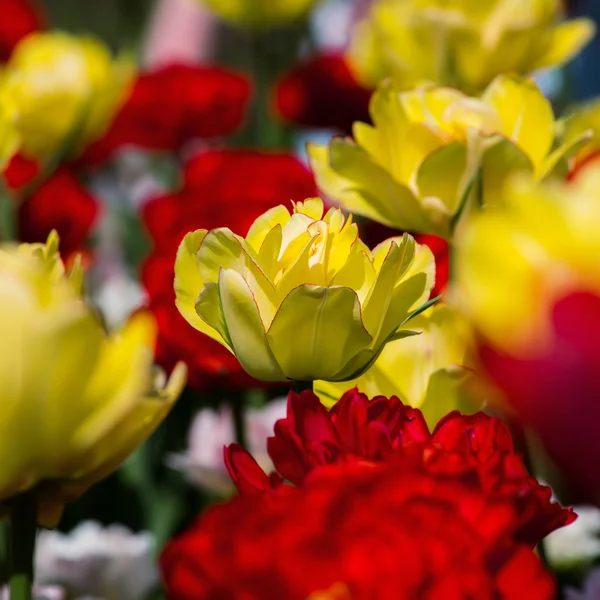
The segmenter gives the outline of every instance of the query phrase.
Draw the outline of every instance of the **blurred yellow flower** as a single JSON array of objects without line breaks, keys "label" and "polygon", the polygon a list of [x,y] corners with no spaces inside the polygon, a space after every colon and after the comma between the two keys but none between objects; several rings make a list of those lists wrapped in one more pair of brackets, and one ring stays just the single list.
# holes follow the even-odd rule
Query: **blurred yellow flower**
[{"label": "blurred yellow flower", "polygon": [[14,96],[4,84],[4,80],[0,75],[0,169],[2,170],[10,158],[18,151],[20,143],[20,137],[17,125],[18,106]]},{"label": "blurred yellow flower", "polygon": [[577,137],[584,133],[589,133],[589,140],[577,151],[577,162],[581,161],[600,150],[600,99],[596,99],[588,103],[575,107],[569,116],[564,122],[564,136]]},{"label": "blurred yellow flower", "polygon": [[84,273],[80,255],[76,255],[68,269],[66,269],[59,252],[59,237],[56,230],[52,230],[48,236],[46,243],[25,243],[17,245],[17,252],[23,255],[37,259],[40,265],[46,272],[52,281],[58,281],[65,279],[70,282],[77,294],[81,295],[83,291],[83,283]]},{"label": "blurred yellow flower", "polygon": [[199,0],[214,11],[221,19],[234,25],[259,29],[272,27],[285,24],[296,20],[306,15],[319,0]]},{"label": "blurred yellow flower", "polygon": [[[0,473],[0,501],[38,485],[59,489],[64,485],[81,491],[118,466],[160,423],[175,401],[185,382],[185,367],[177,366],[163,393],[153,393],[152,366],[155,323],[148,314],[138,314],[119,332],[108,337],[91,311],[54,261],[58,260],[54,238],[45,246],[3,247],[0,251],[0,318],[4,341],[0,348],[0,383],[2,390],[2,415],[0,419],[0,454],[3,458],[3,467]],[[61,502],[41,496],[40,501],[40,517],[44,523],[49,523],[60,514]],[[44,510],[44,505],[53,505],[52,518]]]},{"label": "blurred yellow flower", "polygon": [[470,327],[461,315],[447,305],[439,304],[427,312],[414,318],[409,325],[411,330],[420,331],[420,335],[388,343],[370,370],[357,379],[343,384],[320,381],[315,383],[315,391],[326,406],[331,407],[347,389],[355,387],[370,397],[381,395],[388,397],[397,396],[406,404],[421,409],[430,426],[434,427],[441,418],[453,410],[471,408],[468,404],[466,389],[475,374],[471,371],[473,343]]},{"label": "blurred yellow flower", "polygon": [[481,335],[495,346],[515,356],[526,357],[534,356],[548,347],[551,333],[551,308],[557,300],[573,291],[587,290],[600,293],[600,276],[597,269],[600,252],[600,168],[591,165],[572,183],[549,182],[541,185],[516,179],[505,186],[503,204],[481,213],[468,224],[456,249],[456,274],[455,299]]},{"label": "blurred yellow flower", "polygon": [[353,212],[395,228],[450,238],[457,220],[465,206],[496,203],[500,186],[510,172],[525,170],[538,180],[555,171],[567,172],[566,157],[576,150],[582,137],[570,138],[560,145],[556,144],[556,125],[551,105],[532,81],[502,76],[495,79],[480,98],[469,97],[452,88],[428,87],[400,93],[390,81],[383,83],[373,95],[370,110],[374,126],[359,122],[354,124],[354,139],[333,138],[328,147],[309,144],[308,151],[318,184],[323,192]]},{"label": "blurred yellow flower", "polygon": [[105,132],[126,94],[131,74],[131,65],[122,61],[113,61],[107,48],[95,39],[54,32],[38,32],[25,37],[16,47],[4,71],[4,88],[17,105],[16,126],[20,135],[23,153],[33,158],[43,158],[59,150],[62,145],[71,142],[70,151],[80,150],[84,145],[98,138]]},{"label": "blurred yellow flower", "polygon": [[182,315],[196,328],[230,349],[250,375],[265,381],[309,381],[318,379],[342,381],[354,378],[367,369],[396,331],[428,298],[434,282],[434,261],[430,250],[424,246],[417,246],[411,236],[386,240],[371,252],[359,238],[356,225],[335,208],[325,213],[321,199],[310,199],[295,205],[292,216],[284,206],[275,207],[257,219],[245,239],[227,229],[199,230],[187,235],[180,246],[175,265],[176,303]]},{"label": "blurred yellow flower", "polygon": [[399,87],[406,89],[424,82],[441,85],[450,85],[470,93],[476,93],[484,89],[497,75],[508,73],[527,75],[544,68],[559,66],[573,57],[593,37],[595,29],[591,20],[577,19],[559,23],[562,13],[560,0],[374,0],[373,5],[365,19],[357,25],[352,37],[349,52],[350,61],[362,82],[369,86],[374,86],[385,77],[391,76]]}]

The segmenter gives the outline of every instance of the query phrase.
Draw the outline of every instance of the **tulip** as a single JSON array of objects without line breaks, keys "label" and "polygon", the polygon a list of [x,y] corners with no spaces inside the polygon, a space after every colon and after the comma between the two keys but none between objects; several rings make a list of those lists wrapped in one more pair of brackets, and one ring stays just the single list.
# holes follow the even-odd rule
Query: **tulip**
[{"label": "tulip", "polygon": [[230,349],[250,376],[267,381],[310,381],[318,379],[340,381],[353,379],[368,369],[389,340],[412,334],[397,331],[427,299],[434,282],[434,259],[428,247],[417,245],[409,235],[384,241],[371,252],[359,238],[357,228],[350,217],[346,220],[339,209],[331,209],[323,216],[323,203],[319,198],[295,204],[292,215],[283,205],[273,208],[257,219],[244,239],[225,228],[210,231],[200,230],[187,234],[179,248],[175,265],[176,306],[190,324]]},{"label": "tulip", "polygon": [[352,36],[349,51],[349,58],[363,84],[373,86],[390,75],[403,90],[424,82],[442,85],[451,85],[470,93],[479,93],[497,76],[504,73],[529,75],[541,69],[559,66],[574,57],[593,37],[595,28],[591,20],[581,18],[558,24],[561,13],[559,0],[429,0],[374,0],[372,8],[364,20],[358,24]]},{"label": "tulip", "polygon": [[569,137],[556,147],[555,122],[551,105],[533,82],[502,76],[492,82],[481,98],[472,98],[450,88],[433,87],[401,92],[390,82],[383,83],[372,97],[370,110],[374,126],[359,122],[354,124],[354,139],[334,138],[328,146],[309,145],[309,156],[320,188],[346,208],[388,226],[403,230],[434,234],[449,239],[464,209],[497,202],[502,183],[510,173],[524,170],[538,181],[555,172],[567,173],[567,157],[576,151],[586,134]]},{"label": "tulip", "polygon": [[410,321],[410,329],[419,331],[421,335],[391,342],[386,346],[369,371],[357,379],[343,384],[318,381],[315,385],[315,391],[327,407],[333,406],[347,389],[354,387],[370,397],[381,396],[401,398],[404,403],[414,408],[420,408],[429,426],[433,429],[441,418],[455,409],[465,413],[471,409],[478,410],[479,406],[469,406],[467,387],[473,381],[472,356],[473,349],[470,328],[458,312],[443,304],[438,304],[426,313],[422,314]]},{"label": "tulip", "polygon": [[255,29],[267,28],[281,25],[298,20],[309,12],[318,0],[200,0],[212,10],[223,20],[233,25]]},{"label": "tulip", "polygon": [[114,62],[111,58],[108,49],[100,42],[92,38],[80,38],[63,33],[41,32],[29,35],[19,42],[6,66],[4,87],[9,95],[14,98],[17,106],[16,127],[21,137],[22,152],[30,158],[44,158],[68,145],[68,151],[79,151],[88,143],[100,137],[108,127],[127,92],[130,69],[123,61]]},{"label": "tulip", "polygon": [[46,525],[56,525],[64,504],[113,471],[155,429],[169,411],[185,383],[185,366],[176,367],[168,383],[152,379],[152,348],[155,336],[155,323],[148,314],[139,313],[120,331],[112,335],[105,334],[94,313],[79,296],[80,278],[71,274],[62,275],[57,250],[57,241],[52,234],[48,244],[4,248],[0,250],[0,317],[4,339],[0,353],[0,379],[3,397],[0,436],[0,456],[4,457],[0,478],[0,500],[5,500],[35,487],[38,500],[38,519]]},{"label": "tulip", "polygon": [[598,273],[598,256],[600,252],[600,168],[593,164],[569,184],[550,183],[541,186],[519,181],[506,188],[504,204],[482,213],[469,224],[456,255],[457,284],[454,295],[477,331],[482,362],[490,376],[502,391],[505,403],[526,426],[536,431],[551,457],[571,483],[570,491],[577,500],[600,503],[600,447],[597,429],[600,412],[597,400],[600,390],[600,277]]}]

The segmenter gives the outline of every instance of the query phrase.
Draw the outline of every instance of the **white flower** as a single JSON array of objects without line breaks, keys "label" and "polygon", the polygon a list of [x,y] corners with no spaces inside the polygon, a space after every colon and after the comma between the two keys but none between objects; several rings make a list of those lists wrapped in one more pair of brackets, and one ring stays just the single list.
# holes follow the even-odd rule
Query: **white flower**
[{"label": "white flower", "polygon": [[[195,417],[188,434],[188,448],[185,454],[170,456],[169,466],[186,471],[190,479],[197,485],[223,495],[232,493],[234,488],[223,461],[223,448],[235,441],[234,425],[230,407],[224,406],[218,412],[210,409],[201,410]],[[269,403],[261,409],[250,408],[245,412],[246,421],[245,425],[248,449],[263,469],[268,473],[274,469],[267,452],[267,437],[272,436],[275,422],[286,416],[287,398],[282,398]]]},{"label": "white flower", "polygon": [[42,531],[38,537],[35,559],[36,575],[36,584],[55,584],[64,587],[71,596],[89,596],[111,600],[136,600],[146,595],[158,581],[158,574],[154,563],[153,550],[153,539],[149,533],[141,533],[135,534],[125,527],[120,525],[102,526],[94,521],[85,521],[68,534],[52,531]]},{"label": "white flower", "polygon": [[574,563],[590,561],[600,555],[600,509],[589,506],[573,507],[578,518],[572,523],[555,531],[546,537],[544,541],[545,549],[550,563],[555,566],[567,566]]},{"label": "white flower", "polygon": [[587,576],[584,587],[581,591],[573,588],[567,588],[565,591],[565,600],[598,600],[600,597],[600,569],[595,569]]}]

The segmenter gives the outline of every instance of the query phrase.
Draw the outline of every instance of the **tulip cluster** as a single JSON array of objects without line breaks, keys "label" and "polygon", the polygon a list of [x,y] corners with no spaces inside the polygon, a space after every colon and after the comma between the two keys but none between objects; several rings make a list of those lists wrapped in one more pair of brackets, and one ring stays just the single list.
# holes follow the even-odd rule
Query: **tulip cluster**
[{"label": "tulip cluster", "polygon": [[[70,595],[144,600],[158,593],[154,546],[168,597],[177,600],[438,600],[547,600],[577,592],[563,585],[561,569],[570,581],[600,557],[594,508],[584,507],[578,529],[587,547],[576,560],[561,550],[558,536],[544,553],[545,538],[576,520],[572,502],[600,506],[600,447],[597,429],[600,386],[600,111],[597,99],[564,115],[564,95],[551,98],[537,72],[566,65],[592,39],[595,27],[587,18],[570,19],[561,0],[378,0],[356,3],[344,48],[319,43],[314,18],[329,6],[315,0],[199,0],[180,9],[207,28],[205,40],[227,36],[204,54],[232,53],[223,64],[189,64],[175,55],[139,68],[101,40],[48,29],[55,18],[27,0],[0,0],[0,169],[0,319],[4,342],[0,347],[0,521],[0,576],[10,587],[11,600],[27,600],[50,584]],[[138,309],[122,308],[122,325],[116,327],[105,304],[111,277],[127,281],[138,290]],[[35,553],[36,528],[61,526],[73,534],[43,533]],[[297,155],[297,127],[308,137],[305,155]],[[181,25],[158,30],[161,44],[171,30],[185,38]],[[123,522],[105,530],[88,520]],[[228,500],[197,514],[217,497]],[[582,595],[597,584],[591,574]]]}]

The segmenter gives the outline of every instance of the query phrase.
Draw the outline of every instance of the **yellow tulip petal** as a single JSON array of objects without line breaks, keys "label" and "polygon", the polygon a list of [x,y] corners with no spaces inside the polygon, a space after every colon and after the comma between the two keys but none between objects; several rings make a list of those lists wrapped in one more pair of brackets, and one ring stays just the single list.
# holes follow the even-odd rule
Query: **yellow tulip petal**
[{"label": "yellow tulip petal", "polygon": [[504,186],[513,174],[522,173],[533,175],[534,169],[533,165],[525,153],[511,141],[503,138],[499,138],[496,142],[485,150],[482,159],[480,173],[482,180],[481,187],[476,182],[474,195],[482,194],[474,200],[477,204],[489,207],[498,205],[502,203]]},{"label": "yellow tulip petal", "polygon": [[[355,197],[344,195],[338,199],[346,209],[352,212],[368,216],[374,212],[379,215],[378,220],[404,230],[434,233],[422,207],[415,196],[408,188],[393,180],[391,176],[381,167],[373,162],[367,153],[355,144],[338,139],[334,139],[330,144],[330,158],[332,170],[351,181],[350,188],[360,193],[361,201],[355,204]],[[365,213],[364,209],[365,204],[369,207]]]},{"label": "yellow tulip petal", "polygon": [[[150,313],[136,313],[122,329],[106,341],[102,347],[102,351],[93,374],[88,383],[85,393],[85,401],[88,406],[89,415],[82,420],[74,434],[74,443],[79,444],[81,452],[88,448],[101,437],[107,434],[122,417],[129,413],[140,397],[149,386],[150,367],[153,359],[152,350],[156,333],[156,322]],[[110,372],[110,377],[105,376]]]},{"label": "yellow tulip petal", "polygon": [[195,308],[196,300],[202,290],[204,283],[199,271],[197,260],[197,253],[208,231],[202,229],[187,234],[182,241],[177,252],[174,268],[175,272],[174,287],[176,298],[176,306],[183,317],[196,329],[218,339],[220,335],[214,329],[209,327],[198,315]]},{"label": "yellow tulip petal", "polygon": [[312,220],[318,221],[323,218],[324,205],[321,198],[310,198],[302,202],[296,202],[294,205],[294,214],[302,214],[308,216]]},{"label": "yellow tulip petal", "polygon": [[283,302],[267,334],[268,342],[287,377],[296,380],[328,379],[334,376],[361,350],[369,346],[372,340],[361,320],[360,304],[355,291],[345,287],[326,288],[308,285],[302,285],[290,292]]},{"label": "yellow tulip petal", "polygon": [[250,228],[246,237],[248,244],[258,253],[262,245],[270,231],[277,225],[283,227],[290,219],[290,213],[282,204],[272,208],[256,219]]},{"label": "yellow tulip petal", "polygon": [[[427,157],[419,169],[417,176],[417,186],[421,197],[428,197],[439,198],[443,204],[438,214],[432,214],[431,219],[438,222],[440,231],[444,231],[449,235],[450,220],[459,208],[461,198],[465,188],[472,174],[467,171],[467,148],[461,143],[455,142],[434,152]],[[439,175],[444,172],[444,176]],[[445,212],[441,210],[445,207]]]},{"label": "yellow tulip petal", "polygon": [[345,208],[356,214],[359,214],[381,223],[392,227],[394,226],[393,217],[387,209],[379,203],[372,205],[368,203],[352,180],[343,176],[335,171],[331,166],[328,146],[322,146],[308,143],[307,148],[310,164],[319,188],[324,195],[337,202],[343,197]]},{"label": "yellow tulip petal", "polygon": [[278,305],[278,296],[276,288],[259,266],[259,260],[256,254],[244,239],[234,234],[228,228],[220,228],[209,232],[204,238],[197,253],[198,269],[203,280],[207,282],[216,282],[222,269],[231,269],[241,273],[251,290],[254,296],[263,321],[267,326],[271,321]]},{"label": "yellow tulip petal", "polygon": [[550,67],[556,67],[566,62],[575,56],[595,35],[596,28],[592,20],[584,18],[570,20],[555,26],[551,32],[547,50],[532,66],[531,70],[535,70]]},{"label": "yellow tulip petal", "polygon": [[333,278],[330,283],[331,286],[337,286],[348,287],[357,291],[358,296],[362,304],[365,300],[366,296],[372,287],[377,275],[371,258],[369,249],[361,240],[357,240],[345,264],[341,267]]},{"label": "yellow tulip petal", "polygon": [[187,377],[187,368],[181,361],[174,368],[164,388],[148,395],[135,405],[125,418],[119,420],[115,428],[108,432],[104,439],[99,441],[82,461],[83,468],[80,473],[73,474],[82,485],[89,486],[104,478],[119,467],[123,461],[135,451],[151,434],[160,424],[168,414],[183,391]]},{"label": "yellow tulip petal", "polygon": [[429,379],[426,393],[420,408],[430,428],[433,429],[441,419],[453,410],[458,410],[464,414],[470,414],[482,408],[468,401],[465,388],[474,377],[473,371],[457,365],[439,370],[433,373]]},{"label": "yellow tulip petal", "polygon": [[568,174],[569,170],[568,159],[571,157],[576,156],[578,152],[588,144],[593,134],[592,131],[583,132],[579,135],[573,136],[560,145],[546,158],[538,175],[542,178],[552,175],[556,175],[563,178]]},{"label": "yellow tulip petal", "polygon": [[206,283],[195,304],[196,312],[208,326],[218,334],[214,339],[219,342],[232,351],[232,346],[227,326],[221,305],[219,291],[218,283],[211,282]]},{"label": "yellow tulip petal", "polygon": [[487,89],[483,96],[483,101],[495,108],[502,122],[502,134],[513,142],[527,155],[534,167],[536,173],[540,170],[544,159],[551,150],[554,138],[554,116],[550,102],[546,99],[533,81],[523,80],[518,80],[505,76],[500,76],[493,81]]},{"label": "yellow tulip petal", "polygon": [[[411,249],[405,246],[401,249],[395,242],[390,242],[387,254],[379,271],[374,285],[363,305],[363,320],[366,328],[374,340],[378,339],[392,296],[392,292],[402,273],[403,260],[407,254],[414,251],[414,241]],[[401,325],[399,320],[397,325]]]},{"label": "yellow tulip petal", "polygon": [[[264,381],[285,381],[286,379],[268,343],[264,325],[261,319],[261,315],[251,290],[242,275],[231,269],[221,270],[219,278],[219,291],[223,314],[228,326],[233,351],[245,370],[253,376]],[[289,336],[285,342],[290,343]]]},{"label": "yellow tulip petal", "polygon": [[422,298],[428,295],[428,276],[424,273],[419,273],[396,285],[392,293],[389,303],[388,310],[380,327],[378,336],[375,340],[374,347],[377,347],[382,344],[394,333],[410,312],[416,308]]}]

